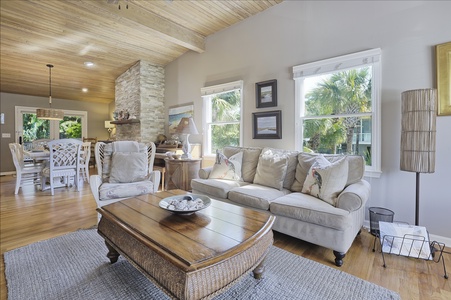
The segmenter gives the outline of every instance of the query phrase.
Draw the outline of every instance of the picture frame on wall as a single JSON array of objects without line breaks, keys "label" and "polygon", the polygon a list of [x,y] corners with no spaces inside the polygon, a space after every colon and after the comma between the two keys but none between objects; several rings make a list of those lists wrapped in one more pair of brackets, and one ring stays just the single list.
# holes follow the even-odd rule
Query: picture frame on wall
[{"label": "picture frame on wall", "polygon": [[256,86],[256,107],[259,108],[273,107],[277,106],[277,81],[278,80],[275,79],[256,83],[255,88]]},{"label": "picture frame on wall", "polygon": [[253,139],[282,139],[282,115],[281,110],[276,110],[278,111],[273,111],[253,113]]},{"label": "picture frame on wall", "polygon": [[182,118],[186,117],[190,117],[194,118],[194,104],[192,103],[189,103],[185,104],[174,106],[169,107],[168,114],[169,114],[168,119],[169,124],[168,125],[168,132],[170,136],[175,135],[176,133],[176,129]]},{"label": "picture frame on wall", "polygon": [[437,87],[438,97],[437,116],[451,116],[451,87],[450,83],[451,79],[451,42],[447,42],[447,43],[436,45],[437,75]]}]

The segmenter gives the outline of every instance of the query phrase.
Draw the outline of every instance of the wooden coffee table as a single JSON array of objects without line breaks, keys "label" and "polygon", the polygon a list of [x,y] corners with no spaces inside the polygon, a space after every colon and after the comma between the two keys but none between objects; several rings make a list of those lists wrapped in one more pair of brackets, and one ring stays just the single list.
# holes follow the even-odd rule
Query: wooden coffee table
[{"label": "wooden coffee table", "polygon": [[212,298],[225,290],[242,277],[252,271],[256,278],[260,278],[264,270],[263,261],[273,242],[272,227],[275,217],[265,212],[256,211],[212,199],[212,204],[207,208],[190,215],[176,215],[159,207],[159,200],[170,196],[186,194],[185,190],[173,190],[152,195],[144,195],[120,201],[97,209],[102,216],[98,226],[98,233],[104,238],[109,251],[107,255],[113,264],[121,254],[152,281],[169,295],[179,299],[193,299]]}]

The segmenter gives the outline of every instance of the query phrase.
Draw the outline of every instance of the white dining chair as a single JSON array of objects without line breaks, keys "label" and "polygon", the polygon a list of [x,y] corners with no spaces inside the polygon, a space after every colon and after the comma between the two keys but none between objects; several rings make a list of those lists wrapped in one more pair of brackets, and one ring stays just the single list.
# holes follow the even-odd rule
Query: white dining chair
[{"label": "white dining chair", "polygon": [[46,190],[46,179],[49,179],[51,192],[51,195],[54,195],[55,179],[57,177],[64,179],[65,186],[69,186],[72,178],[74,178],[73,182],[78,192],[79,188],[79,167],[81,155],[80,156],[82,143],[80,140],[72,139],[60,139],[48,142],[48,145],[50,154],[49,165],[42,170],[41,182],[42,190]]},{"label": "white dining chair", "polygon": [[89,183],[89,166],[91,154],[91,142],[83,142],[81,152],[82,150],[80,162],[79,169],[84,181]]},{"label": "white dining chair", "polygon": [[19,189],[25,181],[29,181],[34,184],[39,184],[40,174],[44,166],[41,164],[26,164],[24,160],[23,148],[20,144],[16,143],[10,143],[9,146],[12,155],[13,161],[16,171],[16,178],[15,193],[13,194],[18,194]]}]

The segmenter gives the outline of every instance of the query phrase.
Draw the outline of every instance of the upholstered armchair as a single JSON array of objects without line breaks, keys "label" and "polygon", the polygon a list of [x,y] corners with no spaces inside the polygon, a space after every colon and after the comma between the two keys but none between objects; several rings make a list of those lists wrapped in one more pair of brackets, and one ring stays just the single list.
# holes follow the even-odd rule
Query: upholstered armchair
[{"label": "upholstered armchair", "polygon": [[99,207],[128,198],[144,194],[155,193],[158,191],[161,175],[160,171],[154,171],[153,169],[156,147],[154,143],[147,144],[130,141],[118,141],[106,144],[102,142],[96,143],[95,150],[95,156],[98,174],[90,176],[90,182],[91,190],[98,207]]}]

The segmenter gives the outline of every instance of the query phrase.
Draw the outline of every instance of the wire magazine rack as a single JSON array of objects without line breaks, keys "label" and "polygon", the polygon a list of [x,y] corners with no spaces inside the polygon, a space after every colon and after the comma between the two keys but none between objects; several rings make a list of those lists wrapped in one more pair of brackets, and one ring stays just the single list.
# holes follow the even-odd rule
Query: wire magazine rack
[{"label": "wire magazine rack", "polygon": [[413,234],[404,234],[403,236],[387,235],[382,236],[381,243],[381,252],[383,260],[383,267],[386,268],[386,265],[384,253],[410,257],[426,260],[433,261],[436,263],[442,261],[444,273],[444,278],[448,280],[448,275],[446,270],[445,261],[443,254],[445,247],[444,243],[433,241],[429,243],[429,234],[426,230],[426,236]]}]

